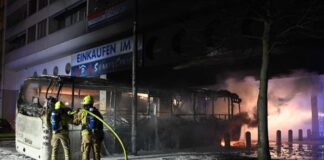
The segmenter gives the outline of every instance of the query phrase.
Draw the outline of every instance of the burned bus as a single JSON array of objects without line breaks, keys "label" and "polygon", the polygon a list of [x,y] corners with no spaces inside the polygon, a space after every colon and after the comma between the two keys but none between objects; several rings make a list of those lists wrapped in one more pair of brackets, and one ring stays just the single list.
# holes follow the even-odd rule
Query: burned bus
[{"label": "burned bus", "polygon": [[[221,140],[226,133],[236,133],[231,136],[233,141],[239,139],[241,126],[243,122],[239,119],[240,115],[240,105],[241,100],[238,95],[225,90],[215,91],[199,88],[179,89],[175,90],[139,87],[138,91],[137,126],[137,149],[140,151],[156,151],[189,149],[194,147],[215,146],[220,146]],[[123,141],[128,151],[131,147],[131,122],[132,112],[131,106],[132,94],[130,86],[120,84],[112,83],[107,80],[96,78],[88,78],[64,76],[41,76],[27,78],[21,87],[17,101],[16,118],[16,150],[19,152],[35,159],[50,159],[51,151],[51,146],[50,142],[52,133],[49,121],[50,114],[54,107],[55,102],[58,100],[62,101],[70,110],[75,110],[82,107],[82,101],[85,95],[90,95],[94,97],[94,105],[102,114],[105,121],[115,129]],[[122,152],[120,145],[113,135],[108,130],[104,130],[105,135],[101,153],[104,156]],[[80,159],[80,138],[80,126],[71,125],[69,127],[69,134],[70,138],[72,159]],[[63,158],[63,150],[59,149],[60,156]]]}]

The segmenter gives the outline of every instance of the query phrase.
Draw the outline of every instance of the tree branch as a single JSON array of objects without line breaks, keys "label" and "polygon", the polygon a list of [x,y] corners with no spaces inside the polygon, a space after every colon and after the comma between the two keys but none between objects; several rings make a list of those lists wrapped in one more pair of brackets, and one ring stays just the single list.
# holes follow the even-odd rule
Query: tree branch
[{"label": "tree branch", "polygon": [[[278,34],[277,34],[276,38],[284,37],[285,35],[295,29],[302,29],[306,28],[305,26],[310,23],[313,22],[308,19],[312,19],[310,14],[311,12],[312,11],[317,10],[321,8],[320,4],[319,6],[318,4],[316,7],[317,1],[313,1],[313,3],[309,5],[309,6],[305,11],[303,15],[294,25],[290,26],[289,27]],[[307,18],[307,22],[306,20]]]}]

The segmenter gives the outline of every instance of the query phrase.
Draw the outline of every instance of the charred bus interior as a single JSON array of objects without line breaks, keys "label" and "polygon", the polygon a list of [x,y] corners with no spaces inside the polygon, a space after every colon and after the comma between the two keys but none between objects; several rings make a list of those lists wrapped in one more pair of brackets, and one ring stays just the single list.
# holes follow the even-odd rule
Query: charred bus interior
[{"label": "charred bus interior", "polygon": [[[220,147],[221,141],[226,133],[231,133],[231,140],[238,140],[242,123],[240,119],[240,104],[241,100],[238,95],[225,90],[215,91],[206,89],[188,88],[180,90],[147,89],[143,88],[139,88],[138,98],[137,123],[137,146],[139,151],[154,151],[177,150],[211,146],[215,149],[215,147]],[[84,96],[89,95],[94,96],[95,107],[99,109],[103,116],[105,121],[114,127],[122,139],[127,149],[130,150],[131,142],[131,123],[132,111],[131,104],[132,96],[131,87],[119,84],[113,84],[106,80],[91,78],[86,78],[42,76],[43,77],[33,77],[26,80],[20,91],[17,106],[17,114],[20,114],[31,117],[42,117],[51,112],[53,103],[57,99],[63,101],[66,107],[74,110],[82,107],[81,103]],[[112,134],[107,130],[105,130],[105,137],[102,149],[102,154],[106,155],[122,152],[121,148]],[[80,126],[69,125],[70,133],[71,145],[73,157],[79,158],[80,154]]]}]

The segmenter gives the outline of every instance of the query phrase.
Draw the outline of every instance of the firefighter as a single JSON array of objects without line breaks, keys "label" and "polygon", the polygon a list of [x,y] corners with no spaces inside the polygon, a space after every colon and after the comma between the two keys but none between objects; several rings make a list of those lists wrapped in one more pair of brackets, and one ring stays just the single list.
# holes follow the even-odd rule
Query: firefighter
[{"label": "firefighter", "polygon": [[56,160],[57,158],[59,142],[61,142],[64,152],[65,160],[69,160],[71,159],[70,154],[70,141],[68,133],[68,123],[72,123],[73,119],[68,116],[67,112],[64,108],[64,104],[60,101],[55,102],[55,109],[52,111],[51,116],[52,140],[51,138],[52,151],[51,160]]},{"label": "firefighter", "polygon": [[[96,119],[96,118],[85,112],[78,112],[74,120],[74,124],[78,125],[80,124],[82,125],[81,134],[82,139],[81,146],[82,160],[89,160],[90,158],[90,148],[93,148],[94,160],[98,160],[100,159],[100,155],[101,143],[103,140],[103,124]],[[93,113],[102,119],[102,115],[101,114],[93,105],[94,101],[93,102],[93,97],[89,95],[88,95],[84,97],[83,102],[83,108],[88,111]]]}]

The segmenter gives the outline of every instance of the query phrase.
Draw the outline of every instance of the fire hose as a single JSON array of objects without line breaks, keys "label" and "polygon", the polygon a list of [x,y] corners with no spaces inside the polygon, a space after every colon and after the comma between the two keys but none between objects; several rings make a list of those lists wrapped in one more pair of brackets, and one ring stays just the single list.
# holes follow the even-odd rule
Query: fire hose
[{"label": "fire hose", "polygon": [[81,112],[90,114],[90,115],[94,117],[105,125],[113,134],[118,140],[123,150],[124,158],[126,160],[128,160],[128,158],[126,150],[122,141],[118,135],[112,127],[102,119],[93,113],[90,112],[84,109],[81,109]]}]

